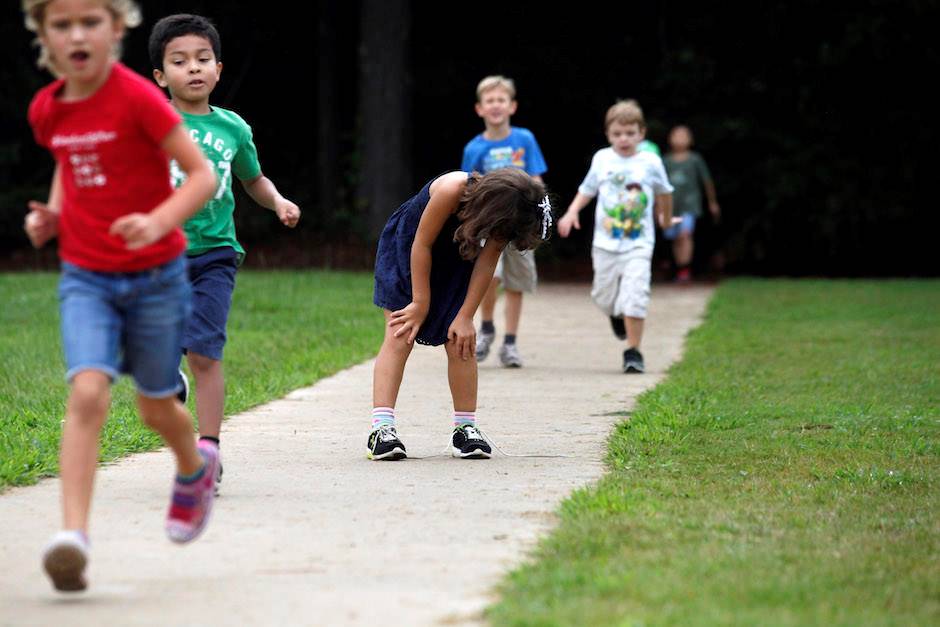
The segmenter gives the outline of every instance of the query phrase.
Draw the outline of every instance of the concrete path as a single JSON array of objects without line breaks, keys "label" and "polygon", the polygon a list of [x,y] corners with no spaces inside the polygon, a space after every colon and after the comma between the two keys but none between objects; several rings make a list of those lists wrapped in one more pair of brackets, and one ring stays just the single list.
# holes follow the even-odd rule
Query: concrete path
[{"label": "concrete path", "polygon": [[620,373],[620,347],[604,318],[590,303],[588,285],[546,285],[526,301],[519,344],[527,365],[518,371],[499,368],[494,354],[481,366],[478,420],[485,432],[509,454],[564,454],[564,458],[494,456],[491,460],[459,460],[440,455],[449,445],[451,409],[443,350],[417,346],[407,369],[398,405],[399,431],[413,458],[399,463],[366,461],[365,446],[371,407],[372,362],[361,364],[279,400],[231,418],[223,429],[224,483],[210,526],[203,537],[188,547],[173,546],[162,534],[173,460],[166,451],[134,456],[99,470],[92,516],[90,590],[76,595],[55,594],[40,567],[40,549],[60,523],[57,480],[0,494],[0,625],[363,625],[367,624],[418,625],[478,623],[493,597],[492,588],[553,525],[553,512],[565,495],[602,475],[605,440],[619,413],[631,407],[637,394],[655,385],[681,353],[685,333],[698,324],[711,291],[706,288],[655,287],[643,348],[649,374],[628,376]]}]

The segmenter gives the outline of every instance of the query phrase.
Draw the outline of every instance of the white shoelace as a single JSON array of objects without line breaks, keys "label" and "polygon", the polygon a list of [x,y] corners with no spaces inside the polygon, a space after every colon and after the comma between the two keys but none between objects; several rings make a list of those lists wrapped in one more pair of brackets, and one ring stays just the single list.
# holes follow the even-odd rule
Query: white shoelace
[{"label": "white shoelace", "polygon": [[[489,443],[494,449],[504,456],[508,457],[527,458],[572,458],[576,456],[561,454],[518,454],[508,453],[496,444],[496,442],[481,429],[475,426],[468,426],[464,430],[473,430],[477,438],[482,439]],[[447,445],[441,453],[425,456],[415,456],[409,455],[409,459],[419,460],[450,456],[451,454],[452,442],[448,441]],[[468,438],[472,437],[468,434]]]}]

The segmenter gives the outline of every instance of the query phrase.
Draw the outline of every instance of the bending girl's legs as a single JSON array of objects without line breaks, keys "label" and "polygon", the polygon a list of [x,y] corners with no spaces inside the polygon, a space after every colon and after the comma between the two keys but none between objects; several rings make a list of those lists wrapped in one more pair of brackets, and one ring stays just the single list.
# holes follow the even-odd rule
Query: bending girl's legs
[{"label": "bending girl's legs", "polygon": [[397,327],[391,327],[387,324],[391,318],[391,311],[383,310],[386,322],[384,339],[375,363],[373,379],[373,406],[394,408],[403,377],[404,367],[414,345],[407,343],[405,335],[393,337]]},{"label": "bending girl's legs", "polygon": [[444,344],[448,359],[448,378],[455,412],[475,412],[477,404],[477,363],[474,359],[465,360],[460,357],[456,343],[449,341]]},{"label": "bending girl's legs", "polygon": [[85,370],[76,374],[73,379],[67,405],[60,450],[60,465],[64,529],[80,529],[87,533],[90,504],[98,456],[100,431],[106,419],[110,402],[110,378],[105,373],[95,370]]}]

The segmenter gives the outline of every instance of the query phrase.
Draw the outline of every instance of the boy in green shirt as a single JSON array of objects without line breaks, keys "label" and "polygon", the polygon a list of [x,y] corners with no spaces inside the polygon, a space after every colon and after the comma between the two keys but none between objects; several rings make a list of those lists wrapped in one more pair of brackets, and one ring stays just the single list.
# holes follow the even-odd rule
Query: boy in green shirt
[{"label": "boy in green shirt", "polygon": [[[197,415],[201,440],[218,446],[224,406],[224,378],[221,360],[226,339],[226,326],[237,270],[245,254],[235,235],[232,175],[240,180],[246,192],[259,204],[274,211],[285,226],[294,227],[300,218],[300,208],[280,194],[272,182],[262,174],[250,126],[235,112],[209,105],[209,97],[218,81],[222,70],[220,37],[212,23],[204,17],[178,13],[164,18],[154,25],[149,38],[149,52],[156,82],[169,91],[172,104],[180,113],[193,141],[198,144],[218,176],[219,186],[213,198],[183,226],[188,242],[187,254],[192,292],[192,313],[184,334],[182,349],[195,378]],[[186,176],[171,161],[171,174],[174,186],[181,185]],[[181,371],[184,386],[188,383]],[[180,398],[185,402],[185,389]],[[221,479],[221,465],[217,480]]]}]

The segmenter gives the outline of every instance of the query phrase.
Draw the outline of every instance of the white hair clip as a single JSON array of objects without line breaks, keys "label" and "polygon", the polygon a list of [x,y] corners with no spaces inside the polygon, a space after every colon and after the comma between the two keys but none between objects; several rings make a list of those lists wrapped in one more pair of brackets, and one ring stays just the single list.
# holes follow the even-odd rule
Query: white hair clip
[{"label": "white hair clip", "polygon": [[546,240],[550,234],[553,223],[553,217],[551,204],[548,195],[545,195],[542,200],[538,203],[538,207],[542,209],[542,226],[541,239]]}]

